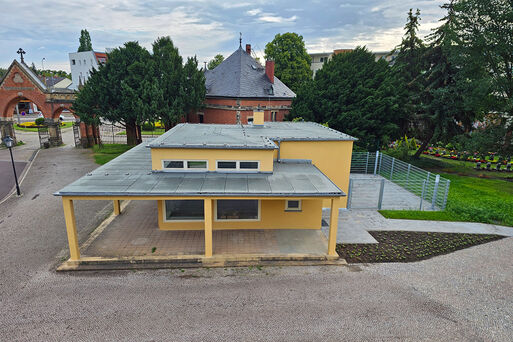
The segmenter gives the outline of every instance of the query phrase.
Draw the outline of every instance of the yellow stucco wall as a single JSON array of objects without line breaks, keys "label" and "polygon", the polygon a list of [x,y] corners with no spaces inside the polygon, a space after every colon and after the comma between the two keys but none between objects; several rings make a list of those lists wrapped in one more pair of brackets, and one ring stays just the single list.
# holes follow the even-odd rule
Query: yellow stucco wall
[{"label": "yellow stucco wall", "polygon": [[273,150],[258,150],[226,149],[197,149],[157,148],[151,148],[152,164],[152,170],[162,170],[162,160],[176,159],[179,160],[208,160],[208,171],[216,171],[216,160],[233,160],[256,161],[260,161],[260,171],[268,172],[272,172],[273,168]]},{"label": "yellow stucco wall", "polygon": [[[353,145],[353,141],[282,141],[280,144],[280,159],[311,159],[313,164],[317,167],[341,189],[347,194],[348,190],[350,170],[351,158]],[[347,208],[347,197],[341,197],[341,208]],[[325,200],[323,207],[329,207],[329,201]]]},{"label": "yellow stucco wall", "polygon": [[[215,221],[214,215],[213,229],[217,230],[224,229],[320,229],[322,217],[322,199],[308,199],[302,200],[302,211],[298,212],[285,211],[285,199],[278,199],[274,200],[260,200],[260,221]],[[159,228],[163,230],[204,230],[204,221],[180,222],[164,222],[164,201],[158,200],[158,218]],[[214,202],[214,214],[215,212],[215,200]]]}]

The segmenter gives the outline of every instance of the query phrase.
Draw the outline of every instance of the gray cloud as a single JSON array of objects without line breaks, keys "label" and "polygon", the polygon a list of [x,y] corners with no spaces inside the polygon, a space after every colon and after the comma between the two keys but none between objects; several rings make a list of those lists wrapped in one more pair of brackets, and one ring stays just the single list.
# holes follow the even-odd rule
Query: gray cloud
[{"label": "gray cloud", "polygon": [[[151,44],[157,37],[169,34],[184,56],[197,55],[201,63],[219,52],[227,56],[237,48],[239,32],[243,33],[244,43],[252,43],[258,56],[263,56],[263,48],[277,33],[296,32],[303,35],[308,49],[316,52],[365,45],[374,50],[389,50],[400,42],[408,8],[418,8],[422,10],[421,33],[426,34],[435,26],[442,13],[438,7],[444,0],[348,0],[343,2],[330,0],[302,2],[288,0],[276,2],[256,0],[250,2],[230,1],[216,2],[204,0],[179,1],[171,0],[151,0],[142,2],[126,0],[112,0],[101,2],[92,2],[88,0],[35,0],[22,2],[18,0],[3,0],[0,16],[0,66],[6,67],[17,56],[15,52],[21,46],[27,51],[26,59],[40,65],[41,58],[45,57],[45,66],[68,69],[68,53],[77,50],[80,30],[86,27],[91,34],[94,48],[100,51],[108,47],[121,46],[125,41],[135,40],[150,50]],[[22,19],[13,13],[23,13]]]}]

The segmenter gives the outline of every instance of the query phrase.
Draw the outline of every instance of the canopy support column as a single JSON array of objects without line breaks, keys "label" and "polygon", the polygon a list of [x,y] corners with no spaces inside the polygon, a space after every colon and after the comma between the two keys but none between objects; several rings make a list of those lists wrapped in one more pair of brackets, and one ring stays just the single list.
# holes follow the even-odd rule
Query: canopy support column
[{"label": "canopy support column", "polygon": [[213,250],[212,241],[213,214],[213,207],[212,202],[214,201],[210,198],[206,198],[204,201],[204,217],[205,227],[204,231],[205,237],[205,257],[212,257]]},{"label": "canopy support column", "polygon": [[338,226],[338,222],[340,202],[340,198],[339,197],[331,199],[330,221],[329,228],[328,255],[333,256],[337,256],[336,247],[337,234]]},{"label": "canopy support column", "polygon": [[114,213],[116,216],[121,214],[121,201],[119,200],[113,200]]},{"label": "canopy support column", "polygon": [[64,213],[67,233],[68,241],[70,252],[70,260],[80,260],[80,252],[78,242],[77,232],[76,227],[76,222],[74,210],[73,200],[63,197],[62,199],[63,203]]}]

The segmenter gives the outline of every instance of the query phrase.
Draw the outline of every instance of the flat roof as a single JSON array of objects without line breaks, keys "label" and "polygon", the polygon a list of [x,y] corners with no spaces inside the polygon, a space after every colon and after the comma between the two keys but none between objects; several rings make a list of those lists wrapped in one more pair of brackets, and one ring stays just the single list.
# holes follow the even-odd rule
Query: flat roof
[{"label": "flat roof", "polygon": [[341,132],[313,122],[265,122],[263,126],[250,125],[200,124],[195,124],[185,123],[179,124],[172,129],[151,142],[148,146],[152,148],[205,148],[228,149],[276,149],[277,147],[273,141],[318,141],[357,140],[357,139]]},{"label": "flat roof", "polygon": [[137,146],[65,187],[53,195],[60,196],[159,196],[180,197],[184,196],[205,197],[242,196],[253,197],[302,197],[345,196],[345,193],[341,190],[317,168],[309,162],[301,161],[293,161],[275,162],[273,173],[250,173],[190,172],[151,172],[151,152],[144,143]]}]

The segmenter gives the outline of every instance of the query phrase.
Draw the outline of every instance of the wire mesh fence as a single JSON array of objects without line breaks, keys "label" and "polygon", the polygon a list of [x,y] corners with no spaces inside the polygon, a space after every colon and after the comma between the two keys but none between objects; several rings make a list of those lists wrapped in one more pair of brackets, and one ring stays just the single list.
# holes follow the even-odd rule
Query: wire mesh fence
[{"label": "wire mesh fence", "polygon": [[[108,122],[103,122],[99,127],[99,132],[101,140],[105,144],[127,144],[126,129],[117,124],[113,124]],[[155,134],[151,133],[152,134],[144,134],[141,136],[143,141],[151,140],[159,136],[159,134]]]},{"label": "wire mesh fence", "polygon": [[450,185],[450,181],[437,175],[382,153],[378,152],[353,152],[351,167],[351,176],[349,190],[349,207],[354,208],[435,210],[445,209]]}]

